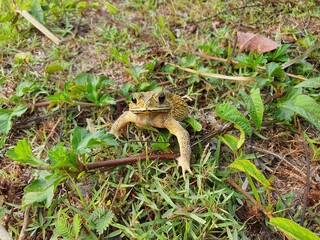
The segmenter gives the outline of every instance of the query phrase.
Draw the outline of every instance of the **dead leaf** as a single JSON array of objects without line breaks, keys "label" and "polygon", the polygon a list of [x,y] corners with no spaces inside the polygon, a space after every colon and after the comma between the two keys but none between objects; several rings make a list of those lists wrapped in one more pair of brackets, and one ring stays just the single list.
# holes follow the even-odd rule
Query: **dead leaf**
[{"label": "dead leaf", "polygon": [[250,52],[256,51],[259,53],[264,53],[269,52],[279,47],[281,45],[276,42],[270,39],[259,34],[248,33],[242,32],[238,32],[237,35],[238,40],[239,52],[242,52],[243,50],[247,50]]}]

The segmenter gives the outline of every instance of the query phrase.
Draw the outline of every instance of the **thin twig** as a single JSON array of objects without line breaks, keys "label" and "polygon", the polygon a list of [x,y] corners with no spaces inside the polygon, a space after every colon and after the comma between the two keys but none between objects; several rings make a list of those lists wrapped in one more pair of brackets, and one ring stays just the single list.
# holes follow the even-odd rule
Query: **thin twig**
[{"label": "thin twig", "polygon": [[226,180],[230,183],[228,184],[230,184],[240,192],[246,197],[260,210],[270,219],[272,218],[272,214],[269,212],[257,201],[245,191],[232,180],[230,178]]},{"label": "thin twig", "polygon": [[48,136],[45,140],[44,145],[43,143],[43,148],[45,148],[49,140],[53,135],[55,131],[55,130],[62,119],[62,117],[59,117],[59,118],[55,124],[50,131],[49,135]]},{"label": "thin twig", "polygon": [[18,240],[24,240],[25,238],[25,232],[27,228],[28,224],[29,216],[29,211],[31,206],[28,206],[25,211],[24,216],[23,226],[22,227]]},{"label": "thin twig", "polygon": [[115,201],[118,195],[118,193],[120,189],[123,179],[123,177],[121,177],[117,186],[116,192],[115,193],[111,204],[110,209],[112,209]]}]

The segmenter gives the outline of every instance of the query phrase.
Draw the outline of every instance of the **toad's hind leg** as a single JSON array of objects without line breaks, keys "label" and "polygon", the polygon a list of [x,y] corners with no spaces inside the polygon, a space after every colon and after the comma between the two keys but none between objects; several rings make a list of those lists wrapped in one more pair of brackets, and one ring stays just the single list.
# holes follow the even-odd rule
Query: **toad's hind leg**
[{"label": "toad's hind leg", "polygon": [[185,172],[187,171],[191,174],[193,173],[192,172],[190,168],[191,150],[190,143],[190,139],[188,131],[181,126],[178,121],[177,122],[174,118],[170,118],[168,119],[167,119],[164,125],[164,127],[168,129],[172,134],[176,136],[179,144],[180,152],[180,157],[177,158],[178,163],[178,167],[181,167],[183,176],[184,180],[185,178]]}]

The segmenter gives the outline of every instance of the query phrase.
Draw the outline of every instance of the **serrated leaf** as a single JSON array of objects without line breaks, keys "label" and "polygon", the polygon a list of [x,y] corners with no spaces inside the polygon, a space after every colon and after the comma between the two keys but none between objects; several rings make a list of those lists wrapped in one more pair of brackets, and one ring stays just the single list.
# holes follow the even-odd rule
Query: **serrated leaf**
[{"label": "serrated leaf", "polygon": [[272,189],[270,182],[269,182],[261,172],[261,171],[256,168],[256,167],[251,161],[247,160],[236,160],[227,167],[232,168],[250,175],[250,176],[254,178],[267,188]]},{"label": "serrated leaf", "polygon": [[66,147],[61,145],[57,145],[52,149],[49,150],[48,155],[51,162],[51,166],[54,170],[54,168],[68,167],[74,170],[77,170],[78,168],[78,163],[75,154],[69,152],[69,151]]},{"label": "serrated leaf", "polygon": [[194,118],[188,117],[185,121],[191,125],[195,131],[201,131],[202,129],[202,125],[196,120]]},{"label": "serrated leaf", "polygon": [[82,154],[87,153],[91,151],[91,149],[104,146],[117,146],[118,144],[116,140],[114,139],[113,135],[106,133],[103,131],[98,131],[90,133],[85,129],[77,126],[74,130],[72,139],[71,143],[73,151],[77,154]]},{"label": "serrated leaf", "polygon": [[226,104],[220,104],[216,106],[215,113],[221,118],[225,120],[233,123],[239,126],[240,127],[250,136],[252,135],[252,129],[249,122],[244,116],[242,113],[240,113],[234,106],[224,103]]},{"label": "serrated leaf", "polygon": [[309,230],[288,219],[284,218],[276,217],[278,218],[272,218],[269,223],[279,229],[289,237],[298,240],[319,240],[320,238],[315,234]]},{"label": "serrated leaf", "polygon": [[32,165],[33,166],[42,166],[47,164],[45,163],[37,158],[36,158],[32,152],[31,148],[26,139],[21,139],[14,148],[7,151],[6,156],[15,161],[18,162]]},{"label": "serrated leaf", "polygon": [[313,77],[315,78],[311,78],[304,81],[296,85],[295,88],[320,88],[320,77]]},{"label": "serrated leaf", "polygon": [[315,126],[320,130],[320,105],[312,98],[306,95],[301,95],[297,97],[296,97],[294,101],[295,106],[297,107],[296,109],[296,113],[301,116],[308,120],[309,122]]},{"label": "serrated leaf", "polygon": [[273,76],[277,77],[281,77],[282,78],[286,77],[285,73],[281,66],[280,65],[280,64],[273,62],[266,64],[266,73],[267,73],[269,77],[273,77]]},{"label": "serrated leaf", "polygon": [[102,96],[99,101],[99,105],[109,104],[110,105],[116,105],[116,103],[114,99],[108,94],[106,94]]}]

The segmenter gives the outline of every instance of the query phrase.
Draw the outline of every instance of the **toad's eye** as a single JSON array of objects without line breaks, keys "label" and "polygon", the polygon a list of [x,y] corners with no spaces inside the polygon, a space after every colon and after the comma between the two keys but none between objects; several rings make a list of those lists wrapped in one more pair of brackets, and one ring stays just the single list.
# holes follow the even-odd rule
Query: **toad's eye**
[{"label": "toad's eye", "polygon": [[159,96],[159,103],[162,104],[163,104],[165,100],[165,96],[164,93],[161,93]]},{"label": "toad's eye", "polygon": [[133,96],[131,100],[135,105],[137,103],[137,99]]}]

